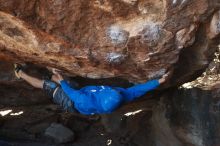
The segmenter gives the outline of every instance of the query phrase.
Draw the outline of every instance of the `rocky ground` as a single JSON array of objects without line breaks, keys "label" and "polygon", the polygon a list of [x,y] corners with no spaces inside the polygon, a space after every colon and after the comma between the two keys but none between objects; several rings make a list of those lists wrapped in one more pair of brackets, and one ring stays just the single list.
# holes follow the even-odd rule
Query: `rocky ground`
[{"label": "rocky ground", "polygon": [[[140,119],[142,119],[144,124],[145,118],[149,119],[150,111],[155,101],[139,102],[138,106],[134,104],[127,105],[121,108],[121,110],[117,111],[110,116],[106,115],[89,117],[76,114],[67,113],[54,104],[52,102],[47,95],[46,95],[40,90],[35,89],[24,82],[15,78],[13,74],[13,66],[11,63],[1,62],[0,67],[5,69],[1,71],[0,90],[1,95],[0,102],[0,114],[1,112],[0,123],[1,127],[0,134],[1,139],[11,144],[14,142],[18,145],[56,145],[57,142],[45,135],[46,129],[53,123],[58,123],[69,128],[74,134],[74,140],[64,145],[124,145],[128,144],[132,145],[131,139],[138,132]],[[80,78],[76,78],[82,87],[89,84],[101,84],[106,83],[114,85],[128,86],[129,84],[123,80],[119,81],[112,79],[111,82],[104,80],[88,80]],[[44,71],[40,68],[30,71],[33,67],[26,70],[33,75],[40,77]],[[136,111],[140,112],[141,114],[137,116],[131,114]],[[144,136],[146,134],[139,134]]]},{"label": "rocky ground", "polygon": [[[165,92],[153,93],[140,100],[134,102],[123,106],[110,115],[93,116],[91,117],[75,114],[67,113],[51,102],[51,101],[41,90],[37,90],[20,80],[15,79],[13,72],[13,64],[2,62],[0,66],[5,70],[0,72],[1,76],[0,87],[1,98],[0,99],[0,109],[1,113],[0,122],[0,135],[1,139],[0,144],[3,145],[27,146],[31,145],[42,146],[62,145],[81,146],[102,146],[106,145],[119,146],[171,146],[217,146],[220,142],[219,128],[220,118],[219,114],[220,110],[220,106],[219,88],[214,88],[207,90],[209,88],[200,88],[194,87],[190,89],[183,88],[179,89],[170,89]],[[54,138],[45,133],[54,123],[64,126],[73,132],[69,142],[62,144],[58,143],[63,140],[66,141],[65,135]],[[119,82],[116,80],[112,79],[111,82],[103,80],[88,80],[80,78],[74,80],[81,81],[81,86],[94,83],[98,84],[107,83],[123,86],[130,85],[123,80]],[[31,69],[30,73],[36,76],[47,75],[45,69],[33,67],[36,69]],[[219,62],[215,62],[216,70]],[[198,80],[193,82],[199,83]],[[215,73],[219,71],[218,69]]]},{"label": "rocky ground", "polygon": [[[220,0],[92,0],[88,1],[72,0],[0,0],[0,139],[0,146],[28,146],[32,145],[41,146],[67,145],[74,146],[193,146],[220,146],[220,100],[219,93],[220,71],[218,46],[220,38]],[[62,73],[69,80],[74,80],[78,82],[80,87],[93,84],[98,85],[102,84],[116,86],[128,87],[135,83],[143,82],[163,76],[167,72],[171,73],[165,84],[155,91],[150,93],[138,100],[122,106],[110,115],[86,116],[75,113],[67,113],[54,104],[48,96],[42,91],[34,88],[23,81],[15,78],[13,70],[13,62],[26,63],[25,72],[42,79],[48,79],[51,74],[45,67],[54,67],[60,69]]]}]

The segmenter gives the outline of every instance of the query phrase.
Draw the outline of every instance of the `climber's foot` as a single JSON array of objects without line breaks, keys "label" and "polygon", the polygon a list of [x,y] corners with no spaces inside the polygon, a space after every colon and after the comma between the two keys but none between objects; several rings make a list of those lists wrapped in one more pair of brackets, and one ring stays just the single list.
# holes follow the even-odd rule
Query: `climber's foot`
[{"label": "climber's foot", "polygon": [[22,70],[22,66],[19,64],[14,64],[14,68],[15,76],[19,79],[21,79],[21,75],[20,74]]}]

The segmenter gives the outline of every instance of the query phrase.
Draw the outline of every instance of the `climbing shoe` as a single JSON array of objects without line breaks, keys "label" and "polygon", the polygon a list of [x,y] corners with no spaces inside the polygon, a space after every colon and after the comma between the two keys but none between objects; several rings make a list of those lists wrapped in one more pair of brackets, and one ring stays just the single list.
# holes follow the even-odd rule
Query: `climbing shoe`
[{"label": "climbing shoe", "polygon": [[15,75],[18,79],[22,79],[21,78],[19,75],[19,71],[23,70],[22,69],[22,66],[18,64],[14,64],[14,69]]}]

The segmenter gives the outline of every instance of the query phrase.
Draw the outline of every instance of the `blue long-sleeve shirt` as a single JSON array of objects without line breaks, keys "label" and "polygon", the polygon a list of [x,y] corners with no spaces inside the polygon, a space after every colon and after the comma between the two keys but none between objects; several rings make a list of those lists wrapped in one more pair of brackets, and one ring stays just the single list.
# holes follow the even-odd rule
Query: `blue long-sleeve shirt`
[{"label": "blue long-sleeve shirt", "polygon": [[64,91],[70,98],[73,102],[75,107],[80,113],[88,115],[95,114],[110,113],[112,112],[124,102],[127,102],[132,101],[142,96],[147,92],[156,88],[160,85],[158,80],[152,80],[145,83],[136,85],[129,88],[112,87],[108,86],[87,86],[78,90],[71,88],[67,82],[63,80],[63,81],[60,82],[61,86]]}]

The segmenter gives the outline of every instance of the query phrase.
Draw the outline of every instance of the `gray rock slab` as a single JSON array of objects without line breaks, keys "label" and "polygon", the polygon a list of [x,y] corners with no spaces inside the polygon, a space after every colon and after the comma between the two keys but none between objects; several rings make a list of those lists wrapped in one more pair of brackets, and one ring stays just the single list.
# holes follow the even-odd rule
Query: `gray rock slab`
[{"label": "gray rock slab", "polygon": [[50,127],[47,128],[45,132],[45,136],[46,136],[52,139],[57,143],[65,143],[70,142],[74,140],[74,134],[70,129],[66,127],[61,124],[56,123],[52,123],[50,126]]}]

